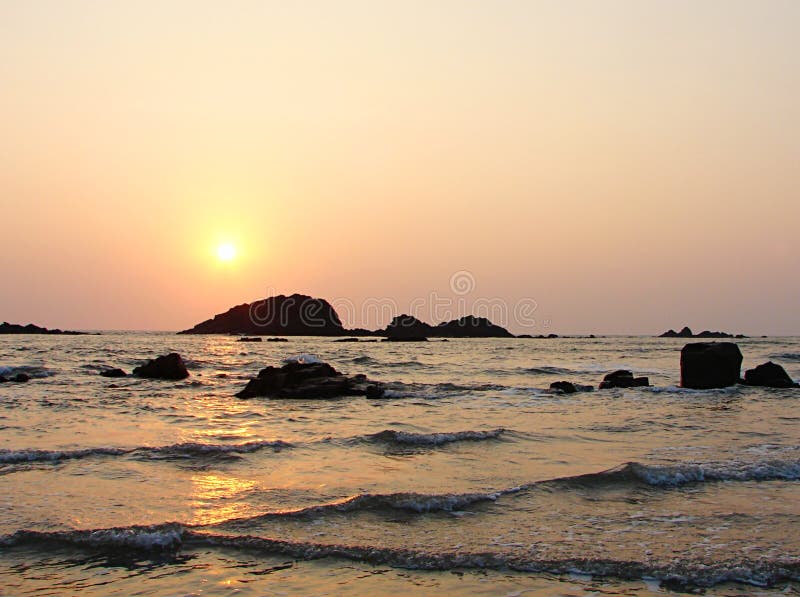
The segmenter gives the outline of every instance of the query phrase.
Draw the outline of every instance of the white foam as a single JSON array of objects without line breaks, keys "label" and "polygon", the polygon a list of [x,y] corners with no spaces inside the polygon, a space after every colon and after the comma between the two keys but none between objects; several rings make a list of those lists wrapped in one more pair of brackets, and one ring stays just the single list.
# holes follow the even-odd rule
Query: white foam
[{"label": "white foam", "polygon": [[294,356],[284,359],[285,363],[312,364],[318,364],[323,362],[320,358],[314,355],[308,354],[302,354]]}]

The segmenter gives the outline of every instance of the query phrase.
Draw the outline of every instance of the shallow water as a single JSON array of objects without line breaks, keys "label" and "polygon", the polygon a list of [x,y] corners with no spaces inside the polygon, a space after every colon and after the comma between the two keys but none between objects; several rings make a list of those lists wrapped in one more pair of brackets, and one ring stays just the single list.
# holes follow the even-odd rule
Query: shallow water
[{"label": "shallow water", "polygon": [[[796,404],[800,391],[740,387],[696,392],[678,388],[680,339],[645,338],[456,340],[424,343],[333,343],[331,339],[292,338],[286,343],[237,343],[234,337],[120,333],[97,336],[0,336],[0,372],[23,370],[35,376],[28,384],[0,384],[0,593],[178,594],[279,593],[329,594],[470,592],[480,594],[632,594],[704,590],[712,594],[749,594],[799,590],[800,447]],[[261,368],[297,354],[314,354],[346,373],[363,373],[389,384],[388,398],[321,401],[238,399],[233,396]],[[184,355],[192,376],[182,382],[103,378],[97,373],[108,365],[130,370],[142,360],[174,350]],[[793,378],[800,379],[800,338],[739,339],[746,369],[769,359],[781,363]],[[649,377],[654,387],[564,395],[549,394],[548,385],[559,378],[596,386],[604,373],[621,367]]]}]

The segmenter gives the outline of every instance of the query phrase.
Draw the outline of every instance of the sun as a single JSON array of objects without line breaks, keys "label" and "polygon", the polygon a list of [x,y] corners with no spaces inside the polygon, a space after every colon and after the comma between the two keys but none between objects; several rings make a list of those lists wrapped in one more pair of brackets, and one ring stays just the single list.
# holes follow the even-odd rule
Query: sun
[{"label": "sun", "polygon": [[224,261],[230,261],[235,258],[237,253],[236,248],[233,244],[229,243],[225,243],[217,246],[217,256],[219,260]]}]

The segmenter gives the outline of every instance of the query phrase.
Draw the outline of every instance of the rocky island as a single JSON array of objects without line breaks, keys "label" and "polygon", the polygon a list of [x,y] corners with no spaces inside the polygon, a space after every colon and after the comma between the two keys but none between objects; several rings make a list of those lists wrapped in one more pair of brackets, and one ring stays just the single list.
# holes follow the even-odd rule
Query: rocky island
[{"label": "rocky island", "polygon": [[37,326],[31,323],[26,325],[14,324],[3,322],[0,326],[0,334],[31,334],[54,335],[88,335],[84,332],[72,331],[56,329],[50,329],[43,327]]},{"label": "rocky island", "polygon": [[241,304],[183,331],[178,334],[233,334],[259,337],[264,335],[287,336],[346,336],[348,341],[361,337],[384,337],[391,341],[423,341],[428,338],[515,338],[511,332],[485,318],[471,315],[434,325],[428,324],[410,315],[397,315],[383,330],[345,329],[336,311],[330,303],[324,299],[300,294],[294,294],[290,296],[280,295],[251,303]]}]

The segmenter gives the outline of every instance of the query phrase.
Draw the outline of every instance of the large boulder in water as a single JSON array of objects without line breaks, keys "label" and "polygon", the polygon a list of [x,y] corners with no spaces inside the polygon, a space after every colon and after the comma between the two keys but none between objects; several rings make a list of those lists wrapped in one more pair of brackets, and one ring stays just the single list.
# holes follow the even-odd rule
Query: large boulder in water
[{"label": "large boulder in water", "polygon": [[682,348],[680,361],[681,371],[681,386],[686,388],[701,389],[723,388],[738,384],[740,377],[742,355],[737,344],[730,342],[689,343]]},{"label": "large boulder in water", "polygon": [[250,398],[259,396],[288,399],[323,399],[361,395],[371,398],[380,398],[385,393],[382,384],[369,381],[365,375],[346,376],[327,363],[292,361],[281,367],[271,366],[261,370],[256,378],[251,379],[243,390],[235,395],[240,398]]},{"label": "large boulder in water", "polygon": [[744,380],[747,385],[768,387],[775,388],[791,388],[800,386],[791,379],[783,367],[770,361],[745,372]]},{"label": "large boulder in water", "polygon": [[177,353],[170,353],[170,354],[158,357],[141,366],[134,368],[133,375],[144,378],[174,380],[180,380],[190,376],[181,356]]},{"label": "large boulder in water", "polygon": [[625,388],[638,387],[646,387],[650,385],[648,377],[634,377],[632,372],[628,370],[618,370],[604,376],[603,381],[599,384],[599,389]]}]

